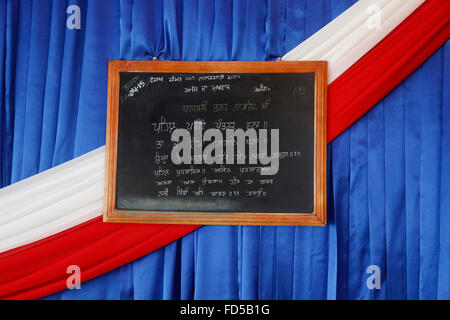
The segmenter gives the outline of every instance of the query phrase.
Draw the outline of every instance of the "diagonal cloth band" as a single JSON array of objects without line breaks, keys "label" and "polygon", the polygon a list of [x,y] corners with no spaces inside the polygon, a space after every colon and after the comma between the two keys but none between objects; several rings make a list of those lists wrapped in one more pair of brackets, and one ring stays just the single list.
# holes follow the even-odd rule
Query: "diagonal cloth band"
[{"label": "diagonal cloth band", "polygon": [[[40,240],[5,252],[0,254],[0,297],[6,299],[29,299],[38,298],[66,288],[66,266],[76,264],[81,268],[83,281],[88,280],[136,259],[173,241],[197,228],[197,226],[135,225],[103,224],[100,218],[95,218],[84,223]],[[449,3],[445,0],[429,0],[417,10],[376,47],[329,86],[329,142],[354,122],[416,68],[449,38]],[[361,74],[359,81],[366,77],[372,79],[363,85],[357,82],[349,84]],[[118,245],[113,247],[106,245],[112,241]],[[389,72],[390,76],[384,76],[385,72]],[[352,87],[358,84],[358,90]]]}]

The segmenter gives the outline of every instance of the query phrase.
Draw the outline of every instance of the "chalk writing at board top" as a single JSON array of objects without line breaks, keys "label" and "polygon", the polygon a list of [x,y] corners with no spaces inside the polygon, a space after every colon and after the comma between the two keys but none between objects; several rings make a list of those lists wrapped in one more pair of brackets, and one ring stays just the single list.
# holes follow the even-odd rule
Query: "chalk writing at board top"
[{"label": "chalk writing at board top", "polygon": [[207,100],[203,100],[201,103],[197,104],[184,104],[181,106],[183,110],[183,112],[187,113],[204,112],[208,111],[208,102]]},{"label": "chalk writing at board top", "polygon": [[217,112],[227,112],[228,110],[228,103],[216,103],[212,105],[212,111],[216,113]]}]

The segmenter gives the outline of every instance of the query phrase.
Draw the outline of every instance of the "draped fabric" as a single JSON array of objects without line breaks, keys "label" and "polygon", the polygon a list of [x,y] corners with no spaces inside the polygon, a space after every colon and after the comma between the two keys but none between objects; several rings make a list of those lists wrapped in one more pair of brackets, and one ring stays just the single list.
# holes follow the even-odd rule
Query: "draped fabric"
[{"label": "draped fabric", "polygon": [[[432,6],[423,6],[406,21],[402,21],[424,1],[422,0],[360,0],[309,38],[283,56],[283,60],[328,60],[328,74],[340,78],[330,86],[329,94],[328,141],[348,127],[405,77],[445,41],[445,16],[449,9],[444,7],[442,1],[434,1]],[[102,215],[104,175],[104,151],[102,147],[80,157],[16,183],[0,191],[0,206],[3,210],[0,219],[0,253],[52,236],[60,232],[71,233],[69,229],[98,216]],[[384,20],[379,28],[367,28],[367,7],[377,5]],[[417,56],[412,63],[407,59],[403,59],[393,65],[401,56]],[[415,42],[429,39],[425,46],[414,46]],[[384,81],[374,81],[383,72]],[[351,70],[342,74],[344,67],[352,66]],[[82,228],[77,228],[75,237],[83,232]],[[361,59],[364,54],[377,45],[377,47]],[[395,32],[390,33],[387,39],[383,39],[396,26]],[[53,251],[53,256],[58,256],[62,253]],[[100,220],[95,228],[102,228]],[[147,236],[153,236],[152,231],[148,230]],[[6,280],[4,275],[0,280],[0,284]],[[77,242],[72,246],[81,249]],[[37,252],[37,246],[33,246],[33,252]],[[419,19],[427,22],[418,24]],[[408,39],[400,42],[396,39]],[[371,90],[360,90],[367,87]],[[9,251],[8,256],[14,255]],[[150,225],[146,229],[153,229]]]},{"label": "draped fabric", "polygon": [[[371,112],[329,146],[329,226],[325,228],[289,227],[203,227],[166,247],[83,285],[83,289],[58,293],[50,298],[245,298],[449,298],[449,198],[445,183],[450,179],[448,165],[449,152],[448,111],[448,43],[411,77]],[[79,2],[84,17],[80,31],[43,26],[41,22],[51,19],[52,24],[65,23],[67,4],[24,1],[10,2],[0,12],[8,18],[0,21],[0,38],[9,44],[0,48],[0,67],[3,71],[2,101],[2,185],[19,180],[104,144],[104,132],[106,85],[104,80],[107,59],[149,59],[156,55],[161,59],[212,60],[267,60],[282,55],[350,5],[349,1],[301,1],[297,3],[278,1],[261,2],[257,7],[254,1],[218,2],[205,1],[183,2],[111,1]],[[366,267],[378,263],[382,273],[382,290],[371,291],[366,286]]]},{"label": "draped fabric", "polygon": [[[425,0],[403,1],[377,0],[359,0],[356,4],[352,6],[335,19],[315,33],[314,36],[309,38],[287,53],[281,58],[284,60],[327,60],[329,65],[328,79],[329,83],[334,81],[357,61],[365,55],[369,50],[373,48],[373,44],[379,42],[398,26],[398,22],[404,20]],[[332,37],[327,36],[331,33]],[[369,13],[373,14],[371,17]]]}]

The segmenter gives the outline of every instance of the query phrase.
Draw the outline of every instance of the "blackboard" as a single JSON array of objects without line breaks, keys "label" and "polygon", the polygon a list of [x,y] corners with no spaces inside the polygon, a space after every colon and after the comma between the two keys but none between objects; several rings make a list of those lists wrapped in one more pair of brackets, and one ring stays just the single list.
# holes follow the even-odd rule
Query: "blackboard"
[{"label": "blackboard", "polygon": [[106,175],[105,184],[105,221],[122,222],[220,224],[323,225],[326,221],[324,209],[325,193],[324,162],[326,62],[133,62],[110,62]]}]

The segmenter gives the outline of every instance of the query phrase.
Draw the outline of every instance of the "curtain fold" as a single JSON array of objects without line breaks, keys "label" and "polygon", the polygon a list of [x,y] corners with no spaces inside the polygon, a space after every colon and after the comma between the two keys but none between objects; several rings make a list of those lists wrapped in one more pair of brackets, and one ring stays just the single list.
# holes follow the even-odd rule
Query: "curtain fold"
[{"label": "curtain fold", "polygon": [[[325,228],[301,227],[246,227],[206,226],[136,261],[82,284],[82,290],[66,290],[48,297],[52,299],[178,299],[239,298],[243,299],[408,298],[450,298],[450,216],[449,168],[450,148],[448,81],[449,41],[424,65],[365,116],[328,146],[329,225]],[[270,60],[283,55],[355,2],[334,0],[274,1],[154,1],[121,1],[69,2],[49,1],[41,6],[32,1],[8,1],[4,8],[0,3],[0,17],[8,16],[4,24],[0,19],[0,39],[9,45],[0,48],[0,64],[5,85],[0,87],[1,106],[2,180],[4,186],[103,145],[107,86],[103,80],[108,59],[135,59],[232,60]],[[67,3],[79,4],[82,9],[82,32],[52,26],[65,24]],[[383,283],[380,290],[368,290],[366,268],[372,264],[380,266]],[[44,34],[46,26],[38,26],[41,15],[51,19],[52,24],[39,49],[34,35]],[[14,120],[14,141],[9,143],[13,131],[10,122]],[[40,55],[30,55],[31,48]]]}]

